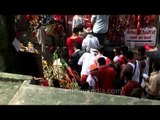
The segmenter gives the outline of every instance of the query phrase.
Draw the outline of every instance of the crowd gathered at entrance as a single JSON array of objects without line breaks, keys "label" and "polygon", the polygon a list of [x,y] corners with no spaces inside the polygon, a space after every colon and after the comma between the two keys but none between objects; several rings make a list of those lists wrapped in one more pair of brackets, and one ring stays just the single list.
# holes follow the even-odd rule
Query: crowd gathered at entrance
[{"label": "crowd gathered at entrance", "polygon": [[82,19],[80,15],[75,15],[73,18],[72,35],[67,38],[65,42],[67,53],[67,58],[66,62],[71,68],[79,77],[77,77],[76,81],[80,87],[81,90],[110,94],[115,95],[120,95],[134,97],[142,98],[143,97],[151,99],[160,99],[160,60],[158,59],[154,60],[151,65],[149,56],[146,55],[146,49],[143,45],[139,47],[136,52],[131,50],[125,45],[114,47],[111,53],[105,53],[105,48],[107,47],[106,40],[107,40],[106,35],[108,31],[109,23],[109,19],[110,15],[92,15],[90,21],[91,25],[84,28]]},{"label": "crowd gathered at entrance", "polygon": [[128,47],[124,45],[113,48],[112,55],[108,56],[104,56],[104,48],[107,47],[104,43],[106,33],[108,29],[109,22],[109,16],[105,15],[92,15],[91,20],[93,24],[93,28],[84,28],[83,31],[86,35],[82,37],[78,35],[81,33],[82,28],[75,27],[74,26],[72,36],[67,38],[66,44],[69,50],[68,55],[69,53],[69,64],[73,70],[75,70],[80,76],[80,80],[78,81],[80,85],[82,90],[86,90],[103,93],[120,95],[137,97],[139,98],[144,97],[154,99],[159,99],[160,93],[160,72],[159,74],[160,66],[160,60],[154,60],[151,66],[150,62],[150,58],[147,56],[145,47],[143,46],[139,47],[136,52],[131,51]]}]

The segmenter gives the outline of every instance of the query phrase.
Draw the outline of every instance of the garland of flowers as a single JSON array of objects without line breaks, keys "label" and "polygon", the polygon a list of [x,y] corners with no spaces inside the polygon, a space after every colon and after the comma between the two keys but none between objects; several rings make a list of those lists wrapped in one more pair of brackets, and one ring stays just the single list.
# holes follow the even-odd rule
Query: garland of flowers
[{"label": "garland of flowers", "polygon": [[[77,73],[71,69],[69,65],[66,63],[64,59],[59,57],[59,53],[58,52],[60,48],[58,47],[57,47],[54,52],[53,55],[53,63],[50,65],[49,66],[45,60],[43,60],[42,65],[43,63],[44,77],[49,79],[48,82],[52,81],[51,82],[52,84],[55,80],[57,81],[58,79],[61,88],[74,89],[80,89],[80,86],[79,86],[77,81],[80,79]],[[55,86],[53,85],[55,84],[51,85],[51,86]]]}]

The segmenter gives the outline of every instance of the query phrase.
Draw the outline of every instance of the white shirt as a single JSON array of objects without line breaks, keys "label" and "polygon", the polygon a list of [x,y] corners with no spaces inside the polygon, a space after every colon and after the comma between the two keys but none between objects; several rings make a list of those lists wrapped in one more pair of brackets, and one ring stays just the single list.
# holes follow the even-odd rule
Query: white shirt
[{"label": "white shirt", "polygon": [[[96,76],[94,76],[92,77],[89,73],[89,76],[88,76],[86,81],[88,82],[89,86],[93,87],[91,88],[95,90],[95,86],[96,84],[95,79],[98,83],[98,80]],[[93,77],[94,77],[94,78],[93,79]]]},{"label": "white shirt", "polygon": [[98,48],[100,45],[97,37],[93,36],[92,34],[88,34],[84,40],[83,39],[82,46],[82,50],[84,51],[88,51],[89,53],[90,49],[91,48],[98,49]]},{"label": "white shirt", "polygon": [[73,17],[72,24],[72,31],[73,29],[73,28],[79,26],[79,25],[83,25],[83,19],[80,15],[76,15]]},{"label": "white shirt", "polygon": [[[139,81],[140,75],[140,73],[139,62],[136,60],[136,69],[134,74],[132,78],[132,80],[134,80],[138,82],[141,82]],[[134,72],[135,66],[135,64],[134,64],[130,62],[127,63],[130,64],[132,67]],[[132,73],[133,73],[133,72],[132,71]]]},{"label": "white shirt", "polygon": [[[145,68],[143,69],[143,73],[147,75],[149,74],[149,71],[150,61],[148,56],[144,61],[145,61]],[[142,82],[141,85],[143,89],[145,86],[145,82],[143,78],[142,79]]]},{"label": "white shirt", "polygon": [[107,57],[99,53],[98,53],[95,58],[94,60],[95,64],[98,64],[98,59],[101,57],[105,58],[105,61]]},{"label": "white shirt", "polygon": [[94,64],[94,61],[95,55],[88,52],[85,52],[80,58],[78,62],[78,65],[82,65],[81,76],[84,75],[89,75],[89,70],[90,72],[89,68],[91,64]]},{"label": "white shirt", "polygon": [[116,55],[113,59],[114,63],[115,62],[121,57],[123,56],[121,55]]},{"label": "white shirt", "polygon": [[143,69],[143,73],[147,74],[148,76],[149,72],[150,61],[148,56],[144,61],[145,61],[145,68]]},{"label": "white shirt", "polygon": [[108,31],[109,23],[109,19],[110,15],[92,15],[91,18],[91,22],[94,23],[93,30],[94,33],[102,33],[102,34],[107,32]]}]

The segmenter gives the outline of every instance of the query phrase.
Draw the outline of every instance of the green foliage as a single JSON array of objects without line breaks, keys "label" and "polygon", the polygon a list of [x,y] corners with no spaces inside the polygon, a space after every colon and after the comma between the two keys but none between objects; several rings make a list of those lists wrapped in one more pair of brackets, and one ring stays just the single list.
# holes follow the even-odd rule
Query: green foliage
[{"label": "green foliage", "polygon": [[56,49],[53,54],[53,58],[52,62],[54,63],[55,60],[59,58],[58,57],[57,50],[59,49]]},{"label": "green foliage", "polygon": [[68,65],[63,58],[59,59],[61,60],[62,66],[67,68],[68,66]]}]

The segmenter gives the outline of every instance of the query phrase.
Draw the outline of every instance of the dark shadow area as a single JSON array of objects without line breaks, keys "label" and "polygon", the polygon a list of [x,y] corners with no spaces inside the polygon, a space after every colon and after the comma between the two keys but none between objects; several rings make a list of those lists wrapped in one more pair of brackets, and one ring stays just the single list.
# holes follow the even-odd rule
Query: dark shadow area
[{"label": "dark shadow area", "polygon": [[29,75],[30,75],[38,77],[42,77],[43,75],[42,62],[41,55],[37,54],[30,53],[24,52],[18,52],[17,55],[17,60],[16,62],[18,63],[16,69],[15,67],[16,73],[20,74]]}]

